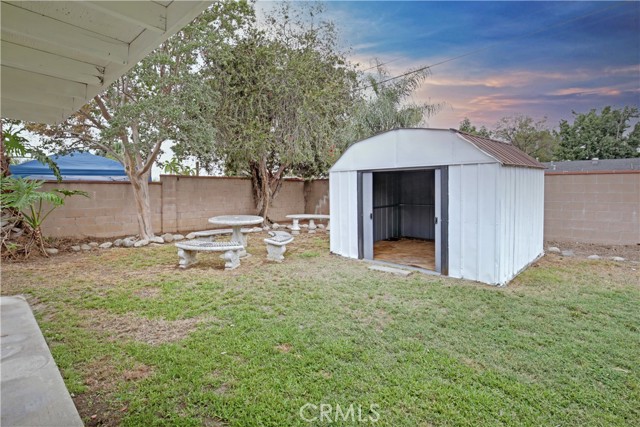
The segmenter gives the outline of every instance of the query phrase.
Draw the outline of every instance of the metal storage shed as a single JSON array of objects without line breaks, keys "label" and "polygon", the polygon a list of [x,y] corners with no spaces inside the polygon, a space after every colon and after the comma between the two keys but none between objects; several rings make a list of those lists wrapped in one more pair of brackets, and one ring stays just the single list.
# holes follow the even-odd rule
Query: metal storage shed
[{"label": "metal storage shed", "polygon": [[353,144],[330,170],[331,252],[351,258],[381,260],[417,266],[445,275],[503,286],[543,253],[544,166],[512,145],[454,130],[432,129],[399,129],[383,133]]}]

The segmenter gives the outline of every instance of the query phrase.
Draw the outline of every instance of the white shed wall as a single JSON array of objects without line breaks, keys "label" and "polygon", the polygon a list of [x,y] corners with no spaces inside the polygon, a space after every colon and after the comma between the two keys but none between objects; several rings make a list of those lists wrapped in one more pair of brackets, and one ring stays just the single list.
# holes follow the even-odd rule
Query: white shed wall
[{"label": "white shed wall", "polygon": [[495,284],[499,283],[498,236],[499,212],[497,206],[497,198],[498,182],[501,166],[497,164],[487,164],[483,165],[462,165],[449,167],[449,225],[448,229],[449,237],[449,276]]},{"label": "white shed wall", "polygon": [[512,167],[500,167],[498,186],[500,216],[501,220],[499,225],[498,234],[500,251],[499,255],[499,283],[504,284],[508,282],[523,269],[543,253],[544,205],[544,170],[536,169]]},{"label": "white shed wall", "polygon": [[358,206],[357,175],[357,171],[347,171],[343,172],[330,172],[330,219],[331,223],[330,236],[330,252],[352,258],[358,258]]}]

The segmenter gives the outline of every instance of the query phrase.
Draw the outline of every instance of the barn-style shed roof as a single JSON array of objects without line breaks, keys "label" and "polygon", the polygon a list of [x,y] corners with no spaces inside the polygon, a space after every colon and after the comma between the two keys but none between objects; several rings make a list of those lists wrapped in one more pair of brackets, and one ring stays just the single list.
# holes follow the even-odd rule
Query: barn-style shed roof
[{"label": "barn-style shed roof", "polygon": [[405,128],[386,131],[353,144],[334,165],[331,169],[332,172],[352,170],[374,170],[427,167],[447,165],[497,163],[507,166],[544,169],[543,165],[511,144],[472,135],[452,129],[414,128]]}]

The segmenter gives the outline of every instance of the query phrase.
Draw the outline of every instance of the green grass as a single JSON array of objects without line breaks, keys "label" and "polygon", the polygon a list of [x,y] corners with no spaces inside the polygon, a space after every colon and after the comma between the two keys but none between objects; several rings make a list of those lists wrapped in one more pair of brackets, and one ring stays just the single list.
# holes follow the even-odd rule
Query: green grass
[{"label": "green grass", "polygon": [[[25,293],[87,425],[246,426],[370,425],[389,426],[445,425],[552,425],[573,426],[636,425],[640,419],[640,292],[637,265],[552,258],[541,260],[504,289],[419,274],[402,278],[368,270],[366,264],[329,255],[327,237],[302,235],[289,247],[284,264],[266,264],[260,236],[251,236],[250,256],[237,271],[225,272],[216,256],[201,255],[199,264],[187,271],[178,270],[174,248],[117,249],[82,255],[70,254],[36,262],[3,265],[3,294]],[[320,404],[331,404],[331,421],[307,422],[300,417],[300,408],[309,403],[319,407],[306,407],[306,417],[320,417]],[[345,411],[353,404],[354,417],[335,422],[337,404]],[[144,334],[163,342],[150,344]]]}]

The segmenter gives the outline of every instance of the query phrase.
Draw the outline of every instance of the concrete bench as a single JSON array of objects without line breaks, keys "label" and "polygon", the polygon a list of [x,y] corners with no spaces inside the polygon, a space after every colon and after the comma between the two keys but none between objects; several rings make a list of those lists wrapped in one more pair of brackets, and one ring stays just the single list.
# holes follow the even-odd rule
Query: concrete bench
[{"label": "concrete bench", "polygon": [[267,246],[267,259],[271,261],[280,262],[284,259],[284,254],[286,251],[286,244],[291,243],[294,239],[289,233],[282,231],[272,231],[268,233],[270,237],[263,240]]},{"label": "concrete bench", "polygon": [[[215,236],[223,235],[228,234],[232,234],[232,229],[215,229],[213,230],[208,230],[193,232],[188,234],[186,239],[197,239],[205,241],[214,241]],[[242,242],[243,246],[246,246],[246,234],[251,233],[258,230],[247,228],[241,229],[242,236],[244,241]]]},{"label": "concrete bench", "polygon": [[[312,234],[316,232],[317,227],[314,221],[317,220],[325,220],[329,221],[331,215],[313,214],[293,214],[289,215],[286,215],[286,217],[293,220],[292,229],[292,234],[297,235],[301,232],[300,231],[299,220],[309,220],[308,229],[308,233]],[[325,230],[330,231],[330,225],[328,221]]]},{"label": "concrete bench", "polygon": [[225,270],[231,270],[237,268],[240,264],[239,253],[243,248],[243,244],[234,241],[228,242],[212,242],[200,240],[190,240],[192,241],[179,242],[174,245],[178,248],[179,264],[180,268],[186,268],[196,263],[196,256],[198,251],[211,252],[224,252],[222,257],[225,261]]}]

